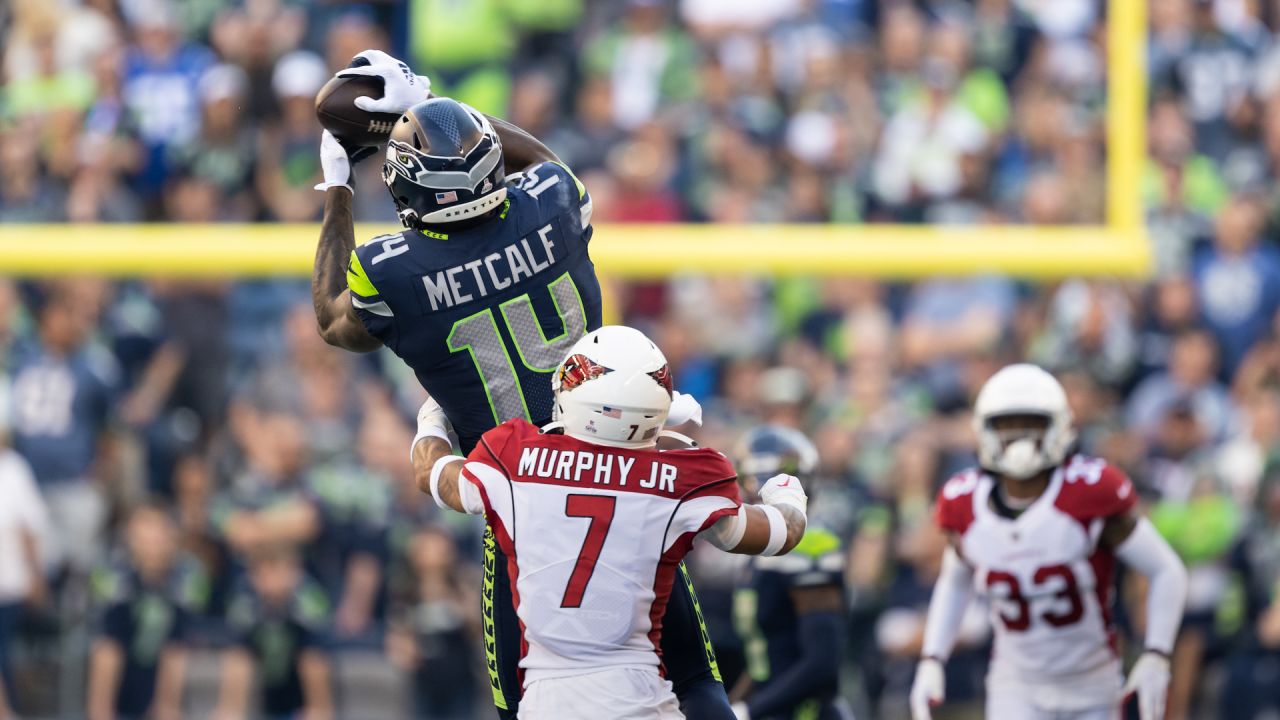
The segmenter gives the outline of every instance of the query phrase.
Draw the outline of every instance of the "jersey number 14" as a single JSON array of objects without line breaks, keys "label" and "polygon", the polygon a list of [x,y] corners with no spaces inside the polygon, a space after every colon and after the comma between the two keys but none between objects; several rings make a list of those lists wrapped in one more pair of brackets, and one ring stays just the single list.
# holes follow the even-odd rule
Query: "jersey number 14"
[{"label": "jersey number 14", "polygon": [[498,327],[499,318],[504,322],[520,361],[528,369],[536,373],[550,373],[564,360],[569,348],[586,333],[586,317],[581,298],[570,275],[565,273],[547,286],[563,327],[561,335],[548,338],[543,330],[527,293],[503,302],[496,308],[486,308],[456,322],[447,338],[447,346],[451,352],[469,352],[483,383],[496,425],[510,419],[521,418],[532,422],[543,418],[531,418],[512,354],[503,340]]}]

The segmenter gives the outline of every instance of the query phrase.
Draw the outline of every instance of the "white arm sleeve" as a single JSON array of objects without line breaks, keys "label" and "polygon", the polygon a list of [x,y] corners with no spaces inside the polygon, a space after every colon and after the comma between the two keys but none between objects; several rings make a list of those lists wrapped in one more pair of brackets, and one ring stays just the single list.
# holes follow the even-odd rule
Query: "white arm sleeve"
[{"label": "white arm sleeve", "polygon": [[944,552],[941,569],[929,605],[921,654],[924,657],[933,657],[944,661],[949,657],[959,633],[972,590],[973,574],[969,566],[963,562],[953,547],[949,545]]},{"label": "white arm sleeve", "polygon": [[747,514],[746,505],[741,505],[736,514],[724,517],[717,521],[709,528],[698,534],[719,549],[725,551],[731,551],[739,545],[745,533],[747,525]]},{"label": "white arm sleeve", "polygon": [[1177,555],[1146,518],[1141,518],[1128,538],[1117,547],[1116,555],[1122,562],[1146,576],[1149,581],[1146,606],[1146,627],[1145,648],[1171,654],[1180,625],[1187,592],[1187,571]]}]

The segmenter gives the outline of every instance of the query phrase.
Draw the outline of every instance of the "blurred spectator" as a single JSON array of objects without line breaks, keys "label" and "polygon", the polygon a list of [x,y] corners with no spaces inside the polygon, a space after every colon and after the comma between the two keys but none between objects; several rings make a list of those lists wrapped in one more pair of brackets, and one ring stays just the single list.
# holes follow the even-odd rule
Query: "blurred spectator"
[{"label": "blurred spectator", "polygon": [[38,334],[16,352],[12,367],[13,446],[30,464],[49,509],[52,529],[51,548],[56,566],[66,565],[78,574],[86,574],[95,562],[107,513],[105,494],[111,481],[111,469],[105,464],[104,445],[118,390],[119,370],[115,358],[105,349],[89,342],[101,300],[94,296],[93,286],[67,283],[48,286],[37,310]]},{"label": "blurred spectator", "polygon": [[176,527],[163,506],[146,503],[133,509],[125,525],[126,557],[121,563],[96,571],[93,586],[97,601],[103,606],[101,623],[89,657],[88,705],[87,716],[92,720],[154,718],[158,720],[176,720],[183,716],[182,703],[186,662],[186,645],[191,613],[202,611],[207,582],[192,565],[179,562]]},{"label": "blurred spectator", "polygon": [[1174,339],[1169,355],[1169,367],[1167,372],[1153,374],[1137,386],[1129,400],[1128,415],[1129,427],[1154,439],[1162,422],[1175,407],[1184,407],[1193,414],[1199,426],[1207,435],[1205,440],[1218,441],[1224,439],[1234,423],[1233,409],[1225,387],[1216,379],[1217,349],[1211,337],[1203,331],[1188,331]]},{"label": "blurred spectator", "polygon": [[1273,245],[1262,244],[1259,234],[1261,227],[1258,207],[1254,198],[1236,196],[1218,214],[1213,248],[1202,253],[1195,263],[1195,276],[1204,322],[1214,334],[1221,349],[1221,369],[1224,377],[1230,377],[1235,371],[1248,348],[1266,334],[1280,306],[1280,255]]},{"label": "blurred spectator", "polygon": [[198,86],[201,114],[200,134],[184,143],[171,146],[169,162],[183,174],[197,177],[217,187],[221,200],[217,219],[246,221],[256,217],[257,211],[250,193],[256,150],[256,139],[251,126],[243,122],[243,112],[248,92],[248,76],[239,66],[223,64],[211,67],[201,76]]},{"label": "blurred spectator", "polygon": [[139,184],[152,198],[165,184],[172,169],[166,157],[170,149],[195,137],[200,130],[199,97],[198,85],[201,77],[213,61],[212,53],[206,47],[185,43],[181,38],[173,10],[164,0],[154,0],[146,10],[134,18],[135,42],[128,50],[123,69],[123,98],[147,154]]},{"label": "blurred spectator", "polygon": [[22,456],[8,448],[0,447],[0,493],[6,500],[0,504],[0,717],[11,717],[15,688],[11,653],[25,608],[36,609],[44,605],[49,599],[45,576],[45,547],[50,533],[48,511],[39,493],[31,470]]},{"label": "blurred spectator", "polygon": [[302,483],[306,467],[307,451],[301,422],[294,415],[275,409],[260,409],[241,402],[231,413],[230,422],[243,455],[243,468],[229,483],[210,508],[210,522],[229,549],[242,558],[264,546],[284,545],[298,547],[314,539],[320,529],[320,517],[314,502],[305,495]]},{"label": "blurred spectator", "polygon": [[1013,288],[1007,280],[995,278],[969,280],[932,280],[923,282],[912,289],[902,324],[902,361],[905,366],[925,373],[933,393],[950,401],[961,400],[958,361],[970,355],[992,352],[1003,339],[1004,328],[1008,328],[1014,307]]},{"label": "blurred spectator", "polygon": [[474,574],[460,566],[453,538],[442,527],[426,527],[413,537],[408,552],[414,582],[407,597],[392,612],[392,620],[386,641],[388,655],[398,666],[410,672],[414,711],[411,717],[417,720],[465,720],[474,717],[477,682],[474,668],[480,621]]},{"label": "blurred spectator", "polygon": [[279,122],[266,130],[259,140],[256,187],[264,202],[267,218],[287,222],[302,222],[316,219],[323,196],[312,189],[320,174],[318,154],[320,128],[315,118],[314,105],[315,94],[327,79],[329,73],[320,57],[305,51],[295,51],[280,60],[273,73],[272,84],[281,113]]},{"label": "blurred spectator", "polygon": [[[228,608],[228,622],[234,633],[234,645],[223,654],[218,708],[214,717],[232,719],[246,717],[250,708],[257,707],[264,716],[273,718],[304,717],[310,720],[330,720],[333,716],[332,668],[320,635],[327,618],[328,609],[323,590],[304,574],[295,551],[283,545],[263,545],[254,550],[249,560],[248,585],[233,598]],[[250,691],[254,686],[258,690],[256,702],[250,698]]]},{"label": "blurred spectator", "polygon": [[657,0],[624,0],[625,10],[621,21],[594,39],[585,49],[585,65],[590,72],[610,79],[613,121],[620,128],[632,130],[646,123],[671,103],[689,97],[692,91],[693,48],[688,38],[669,24],[665,4]]},{"label": "blurred spectator", "polygon": [[888,120],[875,163],[875,189],[881,201],[903,213],[902,219],[911,219],[910,205],[951,198],[961,189],[963,181],[962,166],[965,156],[977,154],[986,147],[987,131],[979,118],[956,99],[959,70],[951,59],[931,55],[920,68],[925,90],[905,102]]},{"label": "blurred spectator", "polygon": [[485,112],[505,116],[511,85],[506,67],[516,50],[516,35],[503,4],[497,0],[476,0],[460,3],[449,0],[410,0],[411,55],[418,71],[431,76],[434,92],[454,97]]}]

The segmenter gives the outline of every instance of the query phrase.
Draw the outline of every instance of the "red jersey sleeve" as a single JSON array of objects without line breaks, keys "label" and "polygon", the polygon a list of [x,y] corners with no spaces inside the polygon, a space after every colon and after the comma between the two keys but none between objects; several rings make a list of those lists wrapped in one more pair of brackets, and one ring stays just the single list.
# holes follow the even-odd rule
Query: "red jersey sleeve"
[{"label": "red jersey sleeve", "polygon": [[1100,459],[1077,455],[1064,467],[1063,485],[1056,503],[1061,510],[1082,521],[1098,518],[1107,518],[1128,513],[1136,506],[1137,494],[1130,480],[1124,472]]},{"label": "red jersey sleeve", "polygon": [[936,500],[934,514],[937,525],[946,532],[963,534],[974,520],[973,497],[981,474],[975,469],[970,469],[953,476],[940,490]]},{"label": "red jersey sleeve", "polygon": [[671,524],[672,533],[667,536],[669,542],[687,533],[696,533],[705,529],[720,519],[737,512],[742,503],[736,472],[726,457],[712,449],[700,449],[663,452],[664,460],[670,462],[676,458],[679,469],[676,488],[680,496],[680,503]]}]

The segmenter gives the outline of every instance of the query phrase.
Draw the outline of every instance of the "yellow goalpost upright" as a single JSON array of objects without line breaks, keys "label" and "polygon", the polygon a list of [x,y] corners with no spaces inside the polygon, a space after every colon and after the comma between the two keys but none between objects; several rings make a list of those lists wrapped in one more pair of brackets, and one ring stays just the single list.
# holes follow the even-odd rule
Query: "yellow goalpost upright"
[{"label": "yellow goalpost upright", "polygon": [[[1111,0],[1107,4],[1106,206],[1105,225],[1093,226],[706,225],[597,225],[591,253],[600,271],[612,277],[659,277],[675,273],[854,275],[900,278],[997,272],[1029,279],[1084,275],[1140,277],[1149,272],[1150,256],[1139,187],[1145,158],[1146,50],[1146,0]],[[122,277],[152,275],[201,277],[310,274],[319,224],[238,224],[192,225],[156,224],[0,224],[0,274],[28,276],[95,274]],[[399,229],[390,225],[358,225],[357,237],[366,238]]]}]

